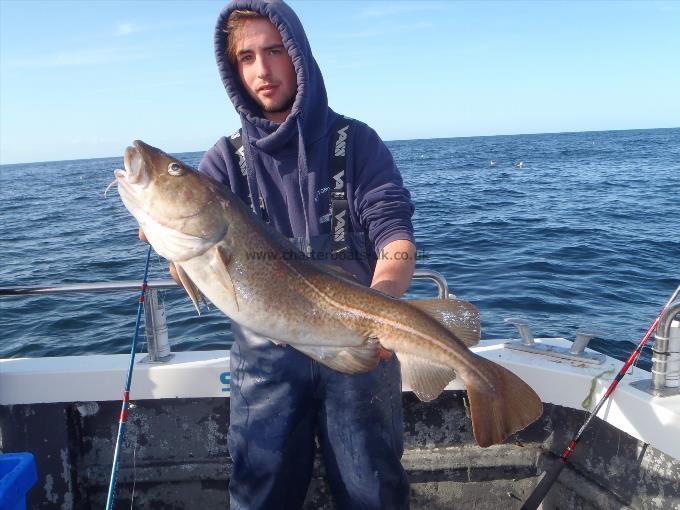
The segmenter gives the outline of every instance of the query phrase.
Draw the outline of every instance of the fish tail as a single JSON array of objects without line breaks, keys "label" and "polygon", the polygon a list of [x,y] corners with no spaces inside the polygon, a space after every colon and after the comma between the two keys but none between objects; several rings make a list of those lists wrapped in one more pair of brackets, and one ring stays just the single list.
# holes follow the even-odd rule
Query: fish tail
[{"label": "fish tail", "polygon": [[523,429],[541,416],[542,412],[542,402],[532,388],[516,375],[503,367],[484,358],[475,355],[475,369],[467,370],[460,374],[467,390],[474,436],[480,446],[485,447],[503,442],[509,435]]}]

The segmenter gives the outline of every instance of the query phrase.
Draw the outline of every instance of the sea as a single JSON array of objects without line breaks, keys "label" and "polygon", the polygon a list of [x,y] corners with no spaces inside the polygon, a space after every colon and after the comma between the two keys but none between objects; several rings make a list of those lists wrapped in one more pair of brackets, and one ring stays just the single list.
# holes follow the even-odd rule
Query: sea
[{"label": "sea", "polygon": [[[446,277],[452,293],[475,304],[481,312],[483,338],[518,338],[515,329],[503,320],[513,316],[528,321],[535,336],[573,338],[580,327],[599,332],[591,344],[597,350],[624,360],[644,334],[680,282],[680,128],[662,129],[387,141],[415,205],[414,223],[418,248],[418,268],[437,271]],[[122,168],[122,155],[108,158],[8,165],[0,166],[0,287],[31,286],[142,280],[147,247],[138,240],[136,223],[123,206],[115,189],[103,196],[116,168]],[[0,358],[61,356],[129,352],[134,330],[139,291],[0,297]],[[232,341],[229,319],[215,309],[198,315],[183,290],[162,291],[173,351],[227,349]],[[409,292],[410,297],[434,296],[437,288],[431,283],[417,281]],[[149,277],[168,278],[166,261],[153,254]],[[196,167],[203,153],[174,154]],[[639,365],[649,367],[650,351],[645,349]]]}]

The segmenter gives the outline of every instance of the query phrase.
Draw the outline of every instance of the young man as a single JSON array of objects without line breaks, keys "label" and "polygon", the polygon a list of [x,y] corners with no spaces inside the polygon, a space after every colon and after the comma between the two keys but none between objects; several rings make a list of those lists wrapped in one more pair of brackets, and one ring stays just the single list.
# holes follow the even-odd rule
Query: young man
[{"label": "young man", "polygon": [[[415,262],[415,247],[411,219],[413,207],[390,153],[375,132],[364,124],[344,118],[329,109],[323,80],[298,17],[281,1],[235,0],[224,8],[218,20],[215,37],[216,57],[221,78],[241,121],[241,131],[221,139],[204,156],[198,170],[222,182],[252,207],[255,212],[312,258],[338,265],[366,285],[397,298],[408,288]],[[338,509],[408,509],[408,482],[400,462],[403,449],[403,432],[400,369],[396,357],[385,353],[377,368],[365,374],[345,375],[330,369],[288,346],[278,345],[234,324],[235,342],[231,350],[231,420],[228,445],[233,462],[230,487],[231,509],[296,509],[302,507],[312,472],[316,435],[321,445],[327,476]]]}]

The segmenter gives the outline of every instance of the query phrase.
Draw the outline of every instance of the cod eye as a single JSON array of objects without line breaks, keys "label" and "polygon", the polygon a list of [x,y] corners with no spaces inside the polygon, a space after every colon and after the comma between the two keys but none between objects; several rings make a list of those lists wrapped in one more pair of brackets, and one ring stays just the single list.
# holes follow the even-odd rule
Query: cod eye
[{"label": "cod eye", "polygon": [[176,162],[173,162],[168,165],[168,173],[174,176],[178,176],[183,174],[184,172],[183,166]]}]

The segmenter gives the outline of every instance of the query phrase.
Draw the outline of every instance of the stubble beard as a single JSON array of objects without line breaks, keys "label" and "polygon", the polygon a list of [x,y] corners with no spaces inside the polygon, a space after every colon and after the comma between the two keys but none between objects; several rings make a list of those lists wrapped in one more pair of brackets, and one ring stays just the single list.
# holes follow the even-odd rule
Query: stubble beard
[{"label": "stubble beard", "polygon": [[284,99],[278,103],[267,105],[261,100],[257,97],[257,101],[263,113],[271,113],[275,114],[287,112],[291,110],[295,100],[296,94],[292,94],[291,96]]}]

